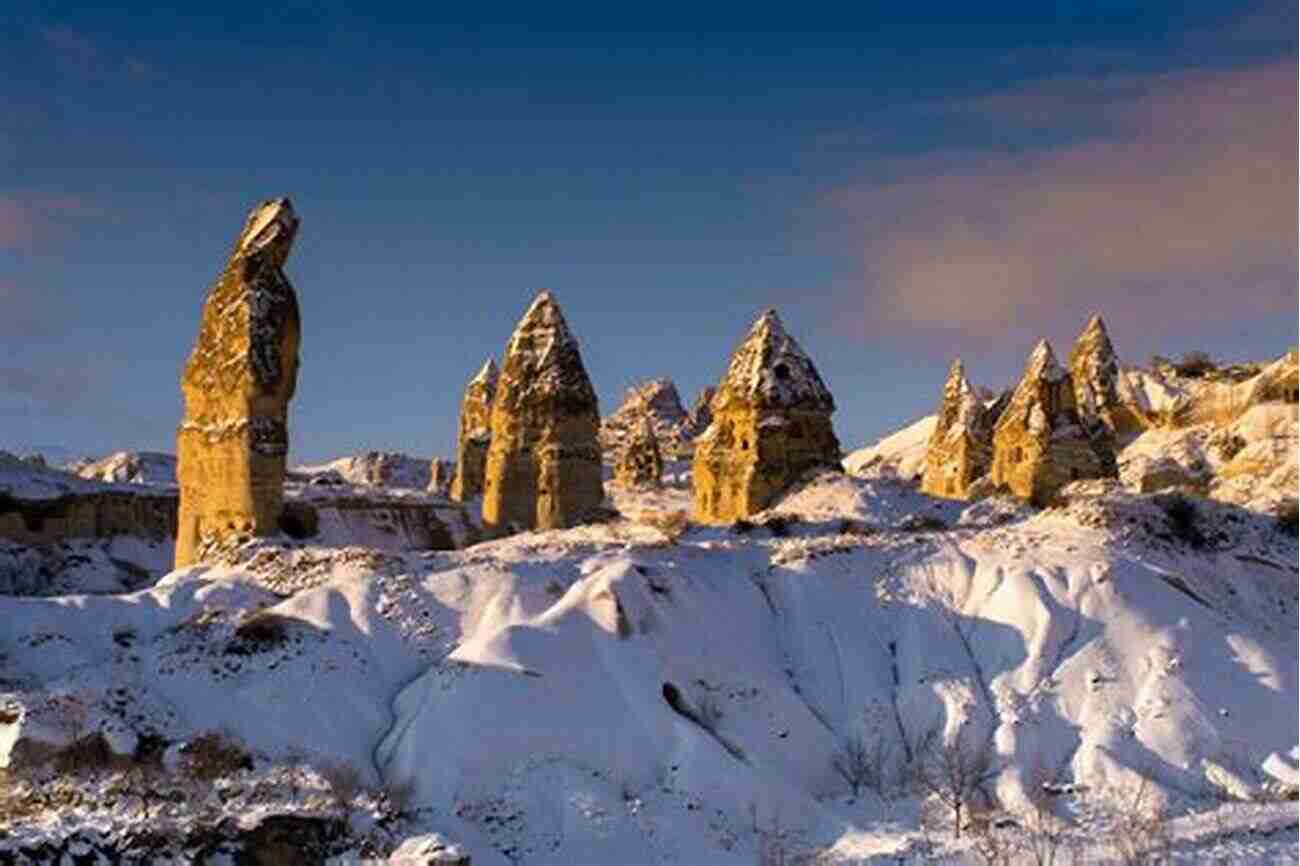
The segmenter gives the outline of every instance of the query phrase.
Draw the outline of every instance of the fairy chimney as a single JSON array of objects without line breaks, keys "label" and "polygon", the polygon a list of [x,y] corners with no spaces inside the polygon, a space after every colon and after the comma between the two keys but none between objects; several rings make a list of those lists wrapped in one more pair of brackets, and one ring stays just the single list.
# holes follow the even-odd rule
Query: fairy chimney
[{"label": "fairy chimney", "polygon": [[935,496],[963,499],[968,498],[970,485],[988,472],[992,459],[992,437],[994,420],[967,378],[961,359],[952,363],[944,386],[935,428],[928,442],[925,467],[921,487],[922,491]]},{"label": "fairy chimney", "polygon": [[815,467],[837,468],[840,460],[839,445],[832,428],[833,399],[809,357],[786,331],[774,309],[762,313],[734,354],[711,402],[712,424],[696,441],[692,472],[695,519],[706,523],[731,523],[764,509],[801,474]]},{"label": "fairy chimney", "polygon": [[482,513],[484,525],[491,531],[558,528],[576,525],[601,507],[603,495],[598,403],[575,340],[552,294],[542,290],[531,304],[508,341],[490,415],[490,442],[486,461]]},{"label": "fairy chimney", "polygon": [[994,428],[992,482],[1009,489],[1014,495],[1038,505],[1048,504],[1062,487],[1076,479],[1117,477],[1117,469],[1110,437],[1099,434],[1078,412],[1073,378],[1058,362],[1049,344],[1041,339],[1031,354],[1021,379]]},{"label": "fairy chimney", "polygon": [[490,440],[491,409],[496,390],[499,372],[494,359],[488,359],[473,378],[466,384],[461,405],[458,432],[456,466],[450,489],[450,497],[458,501],[466,501],[482,494],[484,486],[484,472]]},{"label": "fairy chimney", "polygon": [[278,532],[288,443],[287,410],[296,386],[300,332],[299,309],[294,291],[283,270],[300,222],[286,197],[260,203],[250,214],[224,270],[210,290],[204,305],[198,337],[181,377],[185,411],[177,436],[180,499],[175,564],[178,568],[200,560],[208,544],[233,536],[269,535]]},{"label": "fairy chimney", "polygon": [[1150,424],[1144,418],[1121,372],[1116,354],[1101,316],[1095,313],[1089,320],[1072,349],[1069,361],[1069,370],[1074,389],[1076,406],[1083,421],[1091,428],[1103,427],[1110,435],[1128,438],[1139,434]]},{"label": "fairy chimney", "polygon": [[625,439],[615,467],[615,480],[622,486],[629,488],[657,487],[662,482],[663,462],[659,444],[659,437],[649,412],[641,416],[639,423],[634,423],[629,436]]}]

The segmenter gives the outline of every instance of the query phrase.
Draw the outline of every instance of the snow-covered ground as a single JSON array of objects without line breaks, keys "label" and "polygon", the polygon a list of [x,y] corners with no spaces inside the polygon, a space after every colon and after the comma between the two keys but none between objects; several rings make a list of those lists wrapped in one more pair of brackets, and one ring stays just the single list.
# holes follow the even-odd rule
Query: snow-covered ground
[{"label": "snow-covered ground", "polygon": [[[268,592],[256,550],[236,565],[201,565],[174,572],[149,589],[119,594],[0,599],[0,764],[42,742],[52,749],[99,729],[119,752],[137,752],[142,741],[178,744],[215,729],[255,754],[255,764],[220,783],[244,786],[284,765],[355,766],[364,785],[401,794],[401,821],[385,823],[387,838],[435,831],[461,844],[481,864],[754,864],[764,847],[836,862],[894,862],[932,850],[975,863],[969,833],[958,841],[921,818],[931,810],[900,785],[909,756],[928,733],[973,744],[993,757],[987,793],[1021,816],[1050,782],[1048,809],[1071,823],[1070,844],[1100,846],[1116,819],[1106,805],[1147,783],[1150,807],[1163,810],[1181,863],[1218,855],[1232,862],[1296,862],[1296,803],[1275,803],[1295,765],[1297,735],[1297,542],[1269,517],[1224,503],[1197,506],[1193,543],[1159,498],[1081,483],[1064,506],[1040,512],[997,498],[973,505],[931,499],[894,480],[824,475],[747,524],[731,528],[679,527],[662,517],[690,506],[684,486],[611,496],[625,517],[569,530],[522,534],[457,551],[344,556],[318,565],[309,587],[287,598]],[[854,795],[833,764],[853,742],[879,744],[883,782]],[[68,834],[76,816],[49,814],[0,828],[0,846]],[[102,803],[75,813],[103,830],[138,821],[126,807]]]}]

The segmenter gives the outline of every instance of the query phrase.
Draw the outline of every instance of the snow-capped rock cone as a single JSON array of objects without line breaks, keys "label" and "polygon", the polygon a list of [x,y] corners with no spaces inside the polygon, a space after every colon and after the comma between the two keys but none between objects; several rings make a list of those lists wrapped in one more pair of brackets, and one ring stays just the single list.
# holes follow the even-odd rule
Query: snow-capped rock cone
[{"label": "snow-capped rock cone", "polygon": [[1078,413],[1072,376],[1059,364],[1047,340],[1040,340],[1033,351],[1020,381],[995,426],[993,437],[993,467],[990,478],[996,485],[1008,488],[1015,495],[1039,505],[1049,504],[1061,487],[1076,479],[1117,477],[1116,463],[1110,437],[1091,432]]},{"label": "snow-capped rock cone", "polygon": [[623,450],[640,434],[643,423],[648,420],[658,440],[658,448],[661,453],[675,457],[689,450],[689,436],[686,431],[687,417],[674,382],[667,378],[656,378],[628,389],[623,402],[613,414],[601,420],[600,442],[606,459],[613,458],[617,464]]},{"label": "snow-capped rock cone", "polygon": [[450,489],[450,497],[458,501],[464,501],[478,496],[483,492],[485,467],[491,436],[491,412],[500,373],[494,359],[488,359],[465,387],[460,411],[457,446],[456,466]]},{"label": "snow-capped rock cone", "polygon": [[1101,316],[1095,313],[1090,319],[1073,346],[1069,361],[1069,370],[1074,390],[1077,409],[1083,422],[1094,430],[1099,424],[1111,435],[1130,438],[1137,435],[1150,424],[1140,413],[1122,375],[1116,354]]},{"label": "snow-capped rock cone", "polygon": [[603,494],[597,399],[574,339],[552,294],[543,290],[532,303],[508,342],[492,407],[482,509],[483,522],[490,530],[562,528],[580,523],[601,506]]},{"label": "snow-capped rock cone", "polygon": [[733,355],[710,406],[714,418],[709,428],[697,439],[692,473],[695,519],[709,523],[729,523],[749,516],[768,506],[788,485],[812,467],[838,468],[840,459],[839,444],[830,424],[835,402],[809,357],[786,331],[774,309],[761,314]]},{"label": "snow-capped rock cone", "polygon": [[938,411],[936,425],[927,445],[926,462],[921,489],[930,495],[963,499],[968,497],[971,484],[988,472],[992,461],[992,435],[995,418],[985,406],[967,378],[961,360],[957,359],[951,365]]},{"label": "snow-capped rock cone", "polygon": [[659,436],[650,414],[645,414],[629,439],[625,441],[615,466],[615,480],[624,487],[637,488],[658,487],[662,481],[663,463],[659,445]]},{"label": "snow-capped rock cone", "polygon": [[201,559],[204,546],[228,535],[269,535],[278,532],[288,443],[287,408],[296,386],[300,332],[299,310],[294,290],[282,269],[300,224],[287,197],[265,201],[251,212],[224,270],[206,297],[198,338],[181,377],[186,412],[177,433],[177,476],[180,489],[179,522],[175,563],[178,568]]}]

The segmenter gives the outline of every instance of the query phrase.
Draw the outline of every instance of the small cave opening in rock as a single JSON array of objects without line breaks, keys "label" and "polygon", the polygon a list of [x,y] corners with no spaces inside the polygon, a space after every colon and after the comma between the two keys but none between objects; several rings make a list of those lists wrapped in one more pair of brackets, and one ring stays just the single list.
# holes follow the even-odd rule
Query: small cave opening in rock
[{"label": "small cave opening in rock", "polygon": [[281,531],[290,538],[297,540],[304,540],[315,536],[319,530],[319,521],[318,514],[315,508],[305,503],[286,503],[280,515],[278,523]]},{"label": "small cave opening in rock", "polygon": [[773,372],[778,381],[785,381],[790,379],[790,371],[788,365],[780,363],[773,367]]}]

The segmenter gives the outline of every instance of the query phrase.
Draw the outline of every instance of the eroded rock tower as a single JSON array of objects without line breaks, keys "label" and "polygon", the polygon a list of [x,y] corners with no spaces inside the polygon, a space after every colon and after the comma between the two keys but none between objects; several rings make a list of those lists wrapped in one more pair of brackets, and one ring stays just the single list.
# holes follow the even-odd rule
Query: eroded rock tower
[{"label": "eroded rock tower", "polygon": [[300,332],[299,310],[294,290],[282,269],[300,224],[287,197],[262,202],[250,214],[226,266],[205,300],[198,338],[186,364],[181,382],[186,412],[177,434],[180,499],[175,563],[178,568],[200,560],[207,545],[230,536],[270,535],[278,531],[288,444],[287,408],[296,386]]},{"label": "eroded rock tower", "polygon": [[695,520],[708,523],[729,523],[749,516],[768,506],[778,494],[807,470],[817,467],[839,467],[839,445],[832,428],[833,399],[809,357],[784,328],[775,310],[767,310],[759,317],[732,356],[727,371],[711,401],[712,424],[696,441],[692,474]]}]

